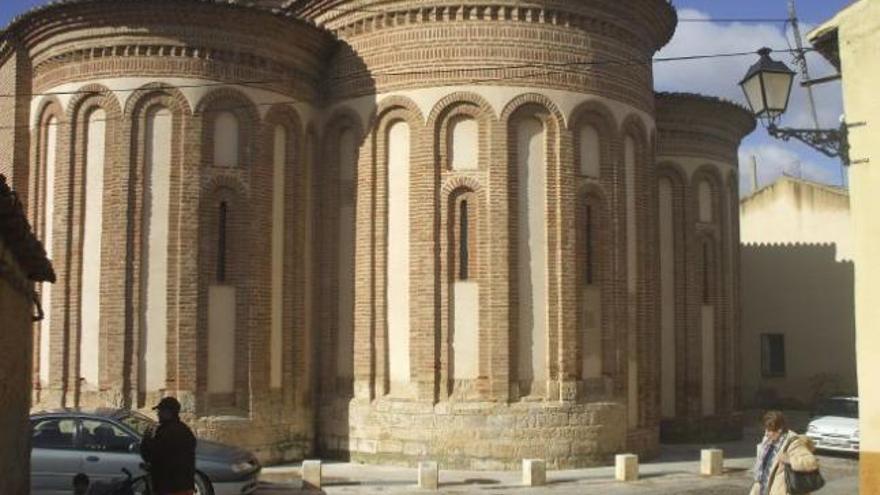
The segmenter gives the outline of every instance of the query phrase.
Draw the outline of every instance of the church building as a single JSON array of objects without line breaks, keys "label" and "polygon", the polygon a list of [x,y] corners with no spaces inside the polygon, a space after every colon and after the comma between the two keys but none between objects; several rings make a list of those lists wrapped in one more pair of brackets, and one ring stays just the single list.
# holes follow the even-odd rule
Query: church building
[{"label": "church building", "polygon": [[245,446],[267,463],[316,455],[376,463],[410,464],[430,458],[449,468],[502,469],[517,467],[523,458],[543,458],[553,468],[599,465],[624,451],[651,457],[663,441],[740,436],[738,146],[756,124],[747,109],[701,95],[655,93],[651,59],[675,32],[677,13],[667,0],[265,0],[260,2],[199,0],[64,0],[25,13],[0,34],[0,170],[16,189],[57,273],[57,283],[39,287],[45,318],[34,326],[34,409],[113,406],[147,409],[165,394],[180,398],[185,416],[201,436]]}]

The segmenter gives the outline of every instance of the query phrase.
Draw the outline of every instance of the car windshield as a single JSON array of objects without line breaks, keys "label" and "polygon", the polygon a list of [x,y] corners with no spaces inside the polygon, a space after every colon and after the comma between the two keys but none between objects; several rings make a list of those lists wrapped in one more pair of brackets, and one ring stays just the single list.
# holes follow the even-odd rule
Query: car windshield
[{"label": "car windshield", "polygon": [[822,416],[834,416],[852,418],[858,418],[858,402],[853,400],[833,399],[828,399],[821,402],[817,411],[817,415]]},{"label": "car windshield", "polygon": [[137,432],[139,436],[143,436],[147,429],[155,425],[156,422],[148,417],[136,412],[131,412],[121,417],[120,416],[119,420]]}]

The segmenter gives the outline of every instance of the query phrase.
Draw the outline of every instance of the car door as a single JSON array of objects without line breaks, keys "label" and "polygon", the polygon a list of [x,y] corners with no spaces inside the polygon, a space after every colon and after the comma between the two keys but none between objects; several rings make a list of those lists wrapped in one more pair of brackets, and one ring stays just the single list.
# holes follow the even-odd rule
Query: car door
[{"label": "car door", "polygon": [[138,476],[142,471],[139,466],[142,461],[138,449],[138,439],[115,423],[109,420],[96,418],[80,418],[80,437],[79,447],[82,458],[82,469],[92,480],[105,481],[118,480],[125,477],[123,468],[127,469],[134,476]]},{"label": "car door", "polygon": [[81,457],[75,448],[77,437],[77,423],[75,418],[63,417],[44,417],[31,420],[31,494],[36,495],[45,495],[68,494],[72,492],[72,479],[81,469]]}]

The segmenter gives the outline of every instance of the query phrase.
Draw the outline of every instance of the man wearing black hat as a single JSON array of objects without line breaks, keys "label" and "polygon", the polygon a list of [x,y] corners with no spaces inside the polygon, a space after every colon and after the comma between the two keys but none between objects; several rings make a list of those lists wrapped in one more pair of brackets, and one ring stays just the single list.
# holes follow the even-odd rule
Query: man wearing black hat
[{"label": "man wearing black hat", "polygon": [[141,444],[141,456],[150,466],[154,492],[159,495],[192,495],[194,491],[195,461],[196,439],[189,427],[181,421],[179,416],[181,405],[175,397],[164,397],[153,409],[157,411],[159,424],[155,431],[147,430]]}]

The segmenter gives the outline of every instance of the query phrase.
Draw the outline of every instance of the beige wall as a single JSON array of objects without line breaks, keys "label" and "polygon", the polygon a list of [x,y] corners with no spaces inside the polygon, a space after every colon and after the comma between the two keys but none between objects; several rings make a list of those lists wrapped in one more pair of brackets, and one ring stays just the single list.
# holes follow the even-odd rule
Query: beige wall
[{"label": "beige wall", "polygon": [[152,392],[164,389],[166,385],[167,305],[168,243],[169,219],[172,116],[166,108],[153,113],[149,118],[147,124],[147,148],[146,161],[149,178],[149,188],[144,201],[145,205],[146,230],[145,243],[146,276],[145,333],[145,379],[143,383],[146,391]]},{"label": "beige wall", "polygon": [[[56,159],[57,133],[58,120],[53,117],[48,122],[48,127],[46,132],[45,153],[45,184],[44,188],[45,202],[45,208],[43,218],[43,242],[47,252],[47,257],[54,259],[52,251],[53,245],[53,231]],[[39,379],[42,386],[48,385],[49,381],[50,351],[50,342],[52,285],[44,282],[41,286],[41,303],[45,314],[44,320],[40,322]]]},{"label": "beige wall", "polygon": [[880,494],[880,392],[875,383],[880,375],[880,307],[877,300],[880,295],[880,169],[880,140],[877,135],[880,122],[880,101],[877,97],[877,82],[880,77],[880,60],[877,56],[877,48],[880,44],[880,4],[875,0],[861,0],[846,9],[826,25],[819,28],[810,35],[812,40],[831,29],[837,29],[846,122],[852,126],[849,131],[850,155],[853,162],[850,168],[850,188],[854,237],[856,326],[858,346],[856,350],[860,393],[861,473],[861,494]]},{"label": "beige wall", "polygon": [[283,306],[284,288],[283,284],[284,264],[284,243],[285,229],[284,202],[286,189],[285,180],[287,152],[286,146],[287,130],[281,125],[275,127],[273,134],[273,169],[272,204],[272,276],[270,358],[270,383],[272,388],[280,388],[282,380],[283,314]]},{"label": "beige wall", "polygon": [[397,395],[406,395],[410,378],[410,205],[410,130],[407,123],[400,121],[391,125],[388,131],[388,238],[387,285],[388,295],[387,304],[388,324],[389,368],[391,393]]},{"label": "beige wall", "polygon": [[853,231],[850,219],[849,195],[841,189],[788,177],[783,177],[742,200],[740,208],[741,222],[741,242],[745,244],[764,243],[769,244],[798,242],[808,244],[833,243],[836,247],[836,260],[853,260]]},{"label": "beige wall", "polygon": [[[761,406],[759,395],[777,396],[784,402],[808,406],[815,393],[852,393],[856,391],[854,358],[855,346],[853,300],[853,266],[851,262],[835,260],[832,245],[793,245],[770,246],[746,245],[741,248],[743,300],[743,400],[748,405]],[[761,374],[761,333],[780,333],[785,335],[786,376],[777,378],[763,378]],[[834,386],[835,376],[840,386]]]},{"label": "beige wall", "polygon": [[98,387],[99,371],[99,348],[101,248],[103,213],[103,184],[104,170],[106,115],[103,110],[95,110],[89,117],[86,139],[85,203],[82,256],[82,294],[81,301],[79,375],[86,390],[93,390]]},{"label": "beige wall", "polygon": [[545,154],[546,131],[541,121],[533,117],[527,117],[517,123],[517,163],[519,194],[518,228],[519,290],[520,297],[519,304],[519,377],[521,382],[531,382],[531,387],[524,389],[525,395],[541,395],[544,390],[544,382],[547,378],[546,359],[547,314],[546,259],[546,226],[544,218],[546,205],[545,185],[546,158]]},{"label": "beige wall", "polygon": [[235,363],[236,297],[236,287],[221,285],[213,285],[209,287],[208,302],[208,369],[207,388],[209,393],[230,393],[235,391],[234,384]]},{"label": "beige wall", "polygon": [[[849,212],[849,198],[845,190],[789,177],[784,177],[744,199],[740,202],[743,296],[742,344],[743,354],[743,399],[746,405],[758,407],[769,406],[778,401],[790,407],[809,407],[818,395],[855,392],[855,337],[852,258],[853,232]],[[785,334],[786,377],[763,378],[761,368],[761,336],[764,332]],[[835,358],[816,359],[817,355],[827,356],[830,351]]]}]

